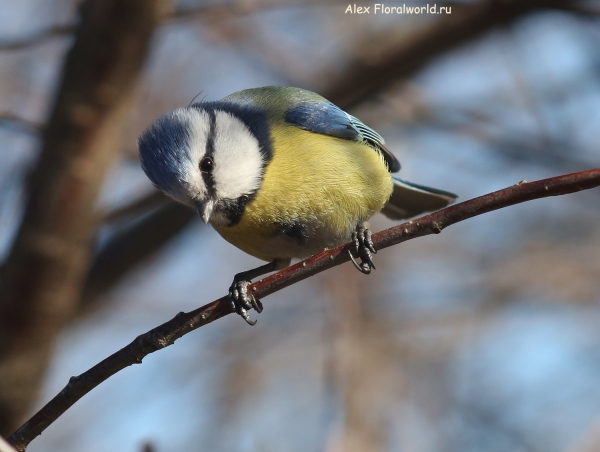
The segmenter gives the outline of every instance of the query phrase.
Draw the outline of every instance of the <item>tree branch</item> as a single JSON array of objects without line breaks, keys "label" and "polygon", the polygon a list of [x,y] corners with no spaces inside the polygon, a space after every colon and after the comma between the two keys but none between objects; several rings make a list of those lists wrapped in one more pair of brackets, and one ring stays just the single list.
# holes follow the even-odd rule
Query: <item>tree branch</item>
[{"label": "tree branch", "polygon": [[595,16],[600,15],[600,7],[596,1],[588,0],[581,0],[577,1],[565,8],[566,9],[573,12],[584,15]]},{"label": "tree branch", "polygon": [[[112,375],[133,364],[139,364],[145,356],[173,344],[175,340],[194,330],[234,312],[226,296],[188,313],[180,312],[171,320],[139,336],[131,343],[79,376],[72,377],[66,387],[9,438],[9,442],[19,451],[24,451],[29,443],[78,400]],[[383,231],[373,235],[374,247],[379,250],[422,236],[439,233],[448,226],[485,213],[530,200],[571,193],[600,186],[600,168],[528,183],[524,181],[504,189],[454,205]],[[311,276],[348,261],[351,244],[329,250],[325,250],[301,262],[250,285],[248,289],[255,297],[262,298]]]},{"label": "tree branch", "polygon": [[104,293],[127,275],[150,255],[154,253],[191,223],[196,217],[195,211],[186,206],[174,202],[164,196],[161,192],[157,192],[141,199],[139,203],[135,203],[117,211],[111,213],[106,220],[117,219],[151,203],[163,203],[163,205],[139,219],[132,225],[121,229],[97,254],[89,271],[82,292],[80,300],[80,308],[87,309]]},{"label": "tree branch", "polygon": [[[192,20],[206,17],[208,15],[240,15],[281,8],[312,6],[321,6],[324,4],[318,0],[292,0],[274,1],[270,0],[262,1],[254,1],[250,2],[237,0],[222,4],[203,4],[189,8],[184,8],[173,11],[172,13],[164,18],[168,20]],[[338,5],[347,5],[341,0],[337,0]],[[336,3],[330,1],[330,5]]]},{"label": "tree branch", "polygon": [[106,224],[115,223],[122,221],[141,217],[151,211],[169,204],[173,201],[158,189],[154,189],[145,195],[138,198],[125,205],[109,210],[99,212],[102,222]]},{"label": "tree branch", "polygon": [[[301,1],[283,2],[258,2],[250,3],[242,1],[221,5],[217,4],[213,5],[203,5],[193,8],[186,8],[172,11],[170,10],[166,11],[162,14],[161,21],[166,22],[177,20],[196,19],[208,15],[223,14],[232,15],[241,15],[272,8],[294,6],[313,5],[319,5],[318,0],[299,0]],[[60,24],[52,25],[34,32],[26,36],[22,36],[0,40],[0,52],[7,51],[19,51],[47,43],[51,40],[55,38],[67,37],[74,34],[78,26],[73,23]]]},{"label": "tree branch", "polygon": [[20,227],[0,276],[0,435],[12,431],[22,420],[34,400],[55,337],[75,311],[86,274],[91,252],[91,239],[96,228],[95,201],[105,174],[119,148],[124,119],[128,113],[134,87],[149,47],[151,36],[161,14],[165,0],[87,0],[82,4],[81,19],[73,45],[65,59],[54,105],[42,137],[42,149],[28,183],[28,200]]},{"label": "tree branch", "polygon": [[437,57],[453,49],[472,41],[495,28],[508,25],[525,15],[548,8],[563,9],[569,8],[574,2],[570,0],[509,0],[503,1],[488,0],[474,4],[453,7],[452,14],[435,21],[430,26],[424,27],[386,55],[382,56],[376,64],[370,64],[358,59],[349,63],[350,69],[344,75],[343,79],[332,85],[331,89],[321,93],[325,97],[331,100],[344,109],[350,109],[377,94],[399,79],[411,77]]},{"label": "tree branch", "polygon": [[20,129],[23,132],[30,135],[35,136],[39,135],[44,129],[44,125],[26,119],[9,113],[0,113],[0,125],[4,126],[6,125]]},{"label": "tree branch", "polygon": [[46,43],[52,38],[68,36],[74,33],[76,29],[76,26],[72,24],[60,24],[58,25],[54,25],[36,32],[28,36],[10,39],[7,39],[0,41],[0,51],[18,51],[33,46]]}]

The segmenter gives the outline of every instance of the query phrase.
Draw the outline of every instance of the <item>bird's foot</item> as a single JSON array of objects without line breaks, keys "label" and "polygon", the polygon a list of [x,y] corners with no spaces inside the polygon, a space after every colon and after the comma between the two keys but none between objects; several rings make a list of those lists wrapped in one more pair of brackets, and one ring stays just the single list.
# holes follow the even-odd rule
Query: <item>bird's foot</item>
[{"label": "bird's foot", "polygon": [[257,313],[261,313],[263,309],[263,306],[260,300],[253,295],[248,293],[247,288],[252,282],[245,280],[237,280],[235,278],[229,289],[229,299],[235,312],[239,314],[249,325],[254,325],[258,322],[255,320],[251,320],[247,311],[253,308]]},{"label": "bird's foot", "polygon": [[376,254],[372,239],[372,234],[370,230],[361,225],[357,227],[356,231],[352,233],[352,241],[354,245],[353,249],[357,257],[361,259],[360,263],[355,259],[351,251],[349,249],[349,254],[354,265],[358,270],[365,274],[370,274],[371,270],[376,268],[372,259],[372,254]]}]

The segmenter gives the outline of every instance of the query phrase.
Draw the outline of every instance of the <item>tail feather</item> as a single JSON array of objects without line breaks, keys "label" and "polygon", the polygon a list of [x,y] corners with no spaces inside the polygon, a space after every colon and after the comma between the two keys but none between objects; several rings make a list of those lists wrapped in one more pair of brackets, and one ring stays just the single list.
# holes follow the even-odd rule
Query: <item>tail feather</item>
[{"label": "tail feather", "polygon": [[419,214],[440,209],[454,202],[458,196],[449,192],[412,183],[395,178],[393,178],[394,186],[393,193],[381,212],[390,219],[397,220],[409,218]]}]

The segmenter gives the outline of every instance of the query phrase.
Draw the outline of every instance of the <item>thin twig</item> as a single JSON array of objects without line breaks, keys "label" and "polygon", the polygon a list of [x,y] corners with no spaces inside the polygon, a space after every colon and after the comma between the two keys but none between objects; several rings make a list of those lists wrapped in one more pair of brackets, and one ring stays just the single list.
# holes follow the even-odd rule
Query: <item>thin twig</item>
[{"label": "thin twig", "polygon": [[38,123],[10,113],[0,113],[0,125],[3,126],[15,127],[19,129],[28,135],[37,136],[44,130],[44,124]]},{"label": "thin twig", "polygon": [[77,26],[73,24],[61,24],[59,25],[54,25],[36,32],[30,35],[18,38],[8,39],[0,41],[0,51],[19,51],[34,46],[49,42],[50,39],[60,37],[65,37],[73,34]]},{"label": "thin twig", "polygon": [[115,223],[134,218],[138,218],[155,209],[169,204],[173,201],[160,191],[155,189],[143,196],[134,200],[130,203],[112,210],[100,212],[101,220],[105,223]]},{"label": "thin twig", "polygon": [[162,199],[166,199],[166,203],[144,215],[140,215],[135,223],[127,227],[122,227],[98,252],[88,272],[86,281],[82,291],[79,308],[90,309],[99,298],[105,292],[128,274],[150,255],[174,237],[197,217],[194,211],[188,207],[167,199],[159,192]]},{"label": "thin twig", "polygon": [[[188,313],[180,312],[171,320],[139,336],[131,343],[79,376],[72,377],[66,387],[9,438],[9,442],[19,451],[24,451],[29,443],[79,399],[115,373],[133,364],[139,364],[145,356],[173,344],[175,340],[194,330],[234,312],[226,296]],[[374,247],[379,250],[422,236],[440,233],[444,228],[461,221],[495,210],[530,200],[571,193],[600,186],[600,168],[528,183],[524,181],[504,189],[448,207],[373,235]],[[329,250],[325,250],[299,263],[252,284],[248,289],[254,296],[262,298],[325,270],[349,261],[350,244]]]}]

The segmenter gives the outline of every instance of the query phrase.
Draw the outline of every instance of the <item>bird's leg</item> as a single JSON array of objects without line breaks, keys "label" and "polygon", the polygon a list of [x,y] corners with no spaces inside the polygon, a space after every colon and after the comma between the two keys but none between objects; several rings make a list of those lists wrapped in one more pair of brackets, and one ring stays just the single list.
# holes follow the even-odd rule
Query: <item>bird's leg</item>
[{"label": "bird's leg", "polygon": [[377,254],[371,238],[372,234],[370,230],[363,224],[358,224],[356,230],[356,231],[352,233],[352,241],[354,245],[353,249],[358,258],[362,261],[359,264],[356,260],[349,249],[349,254],[353,263],[358,270],[365,274],[370,274],[371,270],[376,268],[372,260],[372,254]]},{"label": "bird's leg", "polygon": [[251,325],[255,325],[256,321],[251,320],[247,311],[253,308],[259,313],[263,311],[263,306],[260,300],[252,294],[248,294],[247,290],[247,286],[251,284],[251,280],[257,277],[267,273],[285,268],[289,265],[291,260],[283,260],[275,259],[274,261],[259,267],[243,272],[236,274],[232,283],[229,289],[229,299],[235,312],[242,316],[247,323]]}]

